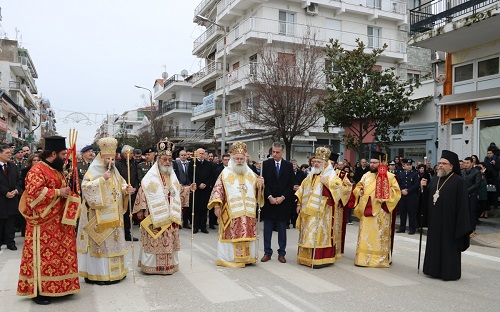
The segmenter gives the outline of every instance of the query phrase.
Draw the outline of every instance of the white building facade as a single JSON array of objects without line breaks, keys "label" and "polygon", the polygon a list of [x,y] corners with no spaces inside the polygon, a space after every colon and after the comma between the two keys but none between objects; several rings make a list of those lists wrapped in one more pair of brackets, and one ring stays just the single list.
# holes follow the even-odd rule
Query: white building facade
[{"label": "white building facade", "polygon": [[[406,76],[406,43],[407,33],[403,30],[407,22],[406,1],[351,0],[342,2],[321,0],[313,2],[309,1],[215,0],[203,0],[194,11],[194,21],[200,21],[195,16],[200,15],[226,28],[218,27],[208,22],[204,22],[206,30],[193,44],[193,54],[204,60],[203,69],[193,75],[193,86],[201,88],[204,94],[203,104],[194,113],[191,120],[205,123],[207,129],[213,126],[215,135],[219,141],[222,131],[221,125],[222,99],[224,84],[222,77],[224,56],[224,37],[225,33],[227,74],[226,88],[225,127],[227,144],[240,139],[248,143],[250,156],[254,159],[264,157],[273,140],[260,134],[266,131],[245,121],[245,112],[256,96],[251,86],[249,76],[259,63],[258,47],[286,47],[300,42],[309,31],[315,35],[318,45],[325,46],[330,38],[338,39],[344,48],[351,49],[356,47],[356,38],[360,38],[367,47],[366,52],[370,53],[372,48],[378,48],[387,43],[387,48],[377,64],[382,68],[395,67],[399,75]],[[341,149],[339,129],[334,129],[329,133],[324,133],[322,119],[317,125],[294,140],[290,157],[298,159],[299,163],[304,163],[316,146],[330,146],[336,153]]]}]

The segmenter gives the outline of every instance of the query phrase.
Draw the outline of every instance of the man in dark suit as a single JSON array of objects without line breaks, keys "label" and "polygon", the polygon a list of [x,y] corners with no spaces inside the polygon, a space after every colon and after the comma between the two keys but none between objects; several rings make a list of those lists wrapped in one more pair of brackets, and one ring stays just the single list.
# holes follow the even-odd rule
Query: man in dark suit
[{"label": "man in dark suit", "polygon": [[[303,180],[306,178],[306,174],[301,170],[298,167],[297,161],[293,158],[291,161],[293,168],[293,176],[294,180],[293,187],[293,192],[297,191],[299,188]],[[296,221],[298,216],[296,209],[297,205],[295,201],[294,203],[291,207],[291,218],[290,220],[291,224],[295,229],[296,225]],[[287,227],[288,229],[288,224]]]},{"label": "man in dark suit", "polygon": [[0,246],[5,243],[8,249],[13,250],[17,250],[14,239],[15,237],[15,224],[18,211],[19,194],[23,191],[20,185],[20,178],[18,170],[15,164],[9,161],[12,154],[11,148],[7,145],[1,145],[0,148]]},{"label": "man in dark suit", "polygon": [[[179,152],[179,159],[173,163],[173,169],[182,188],[181,194],[185,192],[190,192],[184,189],[190,187],[191,183],[189,176],[188,170],[189,166],[189,162],[187,159],[187,153],[184,149]],[[189,194],[187,200],[182,200],[184,196],[181,196],[182,211],[183,223],[183,228],[190,229],[189,223],[191,215],[191,209],[189,206]]]},{"label": "man in dark suit", "polygon": [[[127,157],[129,158],[130,172],[130,185],[136,190],[131,196],[131,200],[133,206],[136,199],[137,194],[137,189],[139,188],[139,181],[137,173],[137,163],[134,161],[132,153],[126,153],[126,151],[131,150],[133,151],[133,147],[127,145],[123,146],[120,160],[116,160],[115,165],[119,172],[122,177],[128,182],[128,174],[129,172],[127,164]],[[125,241],[138,241],[138,238],[132,236],[131,230],[130,213],[130,208],[127,203],[127,210],[124,216],[124,223]]]},{"label": "man in dark suit", "polygon": [[[195,209],[195,220],[193,233],[200,231],[208,235],[208,231],[206,226],[208,209],[207,207],[211,192],[215,181],[214,177],[215,173],[213,164],[206,159],[207,155],[204,149],[200,148],[197,151],[196,159],[189,163],[188,173],[192,182],[196,184],[195,199],[192,205],[192,209]],[[194,169],[194,161],[196,161],[196,172]]]},{"label": "man in dark suit", "polygon": [[291,163],[286,161],[282,158],[284,151],[284,145],[278,141],[272,144],[272,158],[264,161],[262,167],[265,186],[264,192],[265,198],[265,203],[261,213],[264,221],[264,255],[260,262],[266,262],[270,260],[273,252],[271,245],[271,241],[273,229],[273,223],[277,223],[279,249],[278,250],[278,260],[282,263],[286,263],[286,227],[290,217],[291,208],[294,203],[294,195],[293,191],[294,179],[293,167]]},{"label": "man in dark suit", "polygon": [[354,183],[356,184],[360,181],[362,177],[365,173],[369,172],[370,168],[369,167],[366,159],[361,159],[360,162],[360,167],[356,167],[355,170],[353,178]]}]

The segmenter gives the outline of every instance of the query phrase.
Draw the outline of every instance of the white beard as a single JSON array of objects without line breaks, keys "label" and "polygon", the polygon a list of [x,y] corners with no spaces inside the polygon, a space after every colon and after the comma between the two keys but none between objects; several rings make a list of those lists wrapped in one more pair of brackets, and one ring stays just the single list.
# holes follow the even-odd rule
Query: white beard
[{"label": "white beard", "polygon": [[162,164],[158,163],[160,173],[164,174],[165,175],[170,175],[173,171],[172,166],[163,166]]},{"label": "white beard", "polygon": [[313,175],[317,174],[321,174],[323,170],[324,169],[320,168],[312,167],[310,174]]},{"label": "white beard", "polygon": [[234,163],[230,163],[228,166],[234,173],[238,175],[242,175],[248,173],[249,169],[247,165],[245,163],[241,165],[238,165]]}]

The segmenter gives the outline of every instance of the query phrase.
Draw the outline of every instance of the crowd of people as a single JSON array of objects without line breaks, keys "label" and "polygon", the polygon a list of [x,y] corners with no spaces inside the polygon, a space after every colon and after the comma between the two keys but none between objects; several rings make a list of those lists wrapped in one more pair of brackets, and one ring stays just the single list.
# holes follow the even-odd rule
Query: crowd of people
[{"label": "crowd of people", "polygon": [[[488,209],[498,207],[500,151],[492,142],[482,163],[475,154],[460,161],[452,151],[444,151],[434,168],[430,161],[418,162],[398,156],[388,163],[384,154],[373,150],[369,159],[361,159],[353,165],[326,147],[317,147],[307,163],[299,166],[296,160],[284,160],[284,145],[278,141],[272,144],[267,159],[251,162],[245,142],[232,143],[229,153],[218,156],[202,148],[191,150],[178,149],[166,138],[144,151],[125,144],[117,154],[118,142],[113,138],[103,138],[98,141],[99,153],[95,155],[93,146],[86,146],[79,151],[78,162],[74,166],[66,161],[68,150],[63,136],[45,138],[45,147],[31,154],[29,147],[0,146],[0,240],[11,250],[17,250],[14,239],[17,230],[25,237],[17,293],[32,298],[37,304],[50,304],[50,297],[70,295],[79,291],[79,277],[89,284],[106,285],[118,283],[129,274],[123,257],[128,251],[126,241],[139,242],[140,248],[137,265],[144,274],[169,275],[179,271],[180,229],[191,230],[191,235],[217,230],[218,245],[216,265],[241,268],[259,260],[259,227],[263,226],[263,263],[270,261],[276,252],[279,263],[287,263],[287,229],[296,227],[299,231],[297,263],[317,269],[330,266],[343,256],[347,225],[353,225],[353,214],[359,221],[358,237],[354,264],[358,266],[387,268],[391,265],[395,233],[415,234],[420,227],[429,227],[423,270],[425,274],[445,280],[460,279],[461,266],[460,253],[467,249],[481,218],[488,218]],[[140,225],[140,237],[134,237],[131,230],[133,224]],[[277,232],[278,246],[271,245],[273,232]],[[398,213],[400,222],[396,230],[396,221]]]}]

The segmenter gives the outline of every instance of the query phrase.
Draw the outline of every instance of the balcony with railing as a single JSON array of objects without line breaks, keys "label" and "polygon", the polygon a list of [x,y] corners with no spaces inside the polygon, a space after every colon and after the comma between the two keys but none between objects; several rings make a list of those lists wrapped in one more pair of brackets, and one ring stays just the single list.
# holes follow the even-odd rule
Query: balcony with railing
[{"label": "balcony with railing", "polygon": [[[334,10],[338,14],[346,12],[352,12],[358,14],[364,15],[370,20],[380,18],[395,21],[400,25],[407,23],[407,6],[405,1],[401,0],[333,0],[316,0],[311,2],[317,3],[320,11],[323,9]],[[245,11],[259,3],[266,2],[263,0],[222,0],[217,3],[217,21],[224,24],[229,22],[236,17],[242,16]]]},{"label": "balcony with railing", "polygon": [[[372,46],[368,46],[370,40],[367,33],[358,33],[329,28],[312,26],[304,24],[286,22],[275,20],[254,17],[250,17],[232,29],[227,35],[226,41],[228,54],[232,51],[242,51],[247,49],[258,42],[265,40],[269,43],[274,41],[282,43],[288,43],[293,44],[302,42],[304,37],[310,37],[314,36],[318,46],[323,46],[328,43],[330,38],[339,39],[343,47],[347,49],[354,49],[357,45],[355,40],[359,38],[366,44],[368,48],[373,48],[382,47],[384,43],[388,45],[382,56],[392,59],[399,62],[406,60],[406,42],[402,40],[398,40],[393,38],[377,37]],[[220,60],[223,56],[224,44],[222,37],[217,43],[217,51],[216,58]],[[365,52],[371,53],[369,49]]]},{"label": "balcony with railing", "polygon": [[448,52],[453,52],[469,48],[500,39],[500,33],[497,26],[500,25],[500,0],[434,0],[410,10],[410,32],[412,36],[408,43],[418,46]]},{"label": "balcony with railing", "polygon": [[184,129],[176,127],[177,128],[172,128],[165,130],[163,135],[161,136],[164,137],[168,137],[169,139],[176,140],[188,138],[193,137],[198,131],[198,129]]},{"label": "balcony with railing", "polygon": [[185,78],[180,75],[176,74],[175,74],[171,76],[171,77],[164,81],[164,89],[168,89],[173,83],[180,82],[185,82]]},{"label": "balcony with railing", "polygon": [[177,101],[170,101],[168,102],[164,102],[161,104],[160,111],[161,117],[168,116],[175,114],[187,114],[191,115],[192,112],[194,108],[202,104],[202,103],[193,102]]},{"label": "balcony with railing", "polygon": [[209,24],[204,32],[194,41],[192,54],[197,55],[201,57],[200,53],[203,54],[202,51],[214,40],[219,36],[223,36],[224,35],[224,31],[219,27],[213,24]]},{"label": "balcony with railing", "polygon": [[213,118],[217,115],[221,115],[221,103],[215,100],[214,94],[211,94],[203,98],[203,103],[193,108],[192,114],[191,121],[195,122],[198,121],[205,121]]},{"label": "balcony with railing", "polygon": [[195,9],[194,12],[194,19],[196,19],[196,16],[199,15],[205,16],[205,15],[209,10],[217,1],[218,0],[202,0]]},{"label": "balcony with railing", "polygon": [[[253,132],[264,131],[266,130],[266,127],[250,122],[244,112],[238,111],[239,112],[234,112],[226,114],[225,129],[226,127],[226,134],[241,134],[242,132],[249,131]],[[219,136],[222,132],[221,125],[221,116],[215,118],[215,126],[214,133]]]},{"label": "balcony with railing", "polygon": [[205,83],[209,82],[216,77],[222,74],[223,70],[223,63],[219,62],[216,62],[212,61],[205,67],[193,75],[193,76],[191,80],[192,84],[192,87],[196,87],[204,85]]}]

